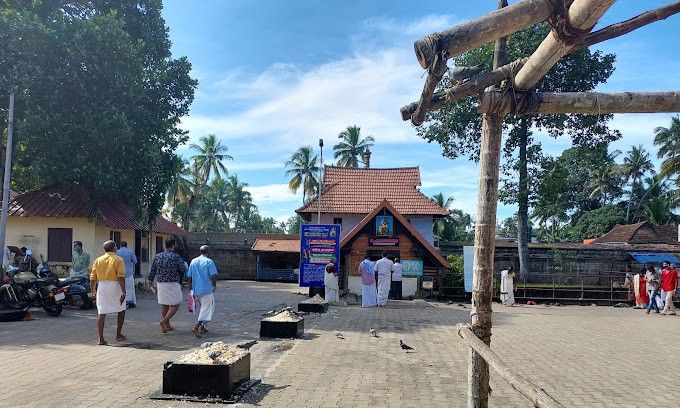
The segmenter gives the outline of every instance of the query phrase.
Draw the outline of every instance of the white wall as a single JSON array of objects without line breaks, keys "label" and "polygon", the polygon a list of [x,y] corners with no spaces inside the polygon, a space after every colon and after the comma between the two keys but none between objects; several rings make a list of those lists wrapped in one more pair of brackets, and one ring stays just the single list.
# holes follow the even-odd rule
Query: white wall
[{"label": "white wall", "polygon": [[413,215],[409,216],[405,216],[405,218],[409,219],[412,225],[430,244],[434,245],[433,224],[433,219],[431,215]]},{"label": "white wall", "polygon": [[[342,218],[341,238],[342,237],[360,222],[364,219],[367,214],[325,214],[321,213],[321,224],[332,224],[334,218]],[[313,215],[311,220],[314,224],[317,220],[317,215]]]}]

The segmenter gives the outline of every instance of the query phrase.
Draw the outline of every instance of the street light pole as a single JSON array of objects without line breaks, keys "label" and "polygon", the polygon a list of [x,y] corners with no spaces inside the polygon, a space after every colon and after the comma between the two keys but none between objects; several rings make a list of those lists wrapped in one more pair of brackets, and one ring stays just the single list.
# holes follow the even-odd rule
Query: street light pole
[{"label": "street light pole", "polygon": [[[0,250],[4,252],[6,237],[6,230],[8,219],[8,207],[10,187],[10,181],[12,165],[13,132],[14,110],[14,94],[11,92],[9,100],[8,131],[6,150],[5,168],[3,184],[2,206],[2,210],[0,218]],[[2,263],[4,263],[4,258]]]},{"label": "street light pole", "polygon": [[318,192],[318,198],[317,202],[318,210],[317,224],[321,224],[321,192],[323,181],[322,183],[323,173],[323,147],[324,143],[322,138],[319,139],[320,155],[320,165],[319,169]]}]

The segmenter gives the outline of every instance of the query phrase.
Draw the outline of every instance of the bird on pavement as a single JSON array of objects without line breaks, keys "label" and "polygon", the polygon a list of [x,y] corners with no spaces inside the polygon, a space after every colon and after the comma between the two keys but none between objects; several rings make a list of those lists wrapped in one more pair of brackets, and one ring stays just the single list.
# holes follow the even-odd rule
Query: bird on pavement
[{"label": "bird on pavement", "polygon": [[460,85],[468,80],[473,77],[477,76],[484,69],[484,64],[479,64],[469,67],[465,66],[461,67],[455,66],[449,69],[449,76],[452,82],[456,81],[456,85]]},{"label": "bird on pavement", "polygon": [[242,344],[237,345],[237,347],[243,349],[248,350],[253,346],[259,342],[257,340],[253,340]]},{"label": "bird on pavement", "polygon": [[372,336],[378,338],[376,337],[380,337],[377,334],[377,330],[373,328],[371,328],[370,327],[369,332]]},{"label": "bird on pavement", "polygon": [[342,339],[344,339],[344,337],[342,333],[336,330],[334,330],[334,334],[337,338]]},{"label": "bird on pavement", "polygon": [[414,350],[415,349],[411,347],[404,343],[403,340],[401,340],[399,341],[401,349],[408,351]]}]

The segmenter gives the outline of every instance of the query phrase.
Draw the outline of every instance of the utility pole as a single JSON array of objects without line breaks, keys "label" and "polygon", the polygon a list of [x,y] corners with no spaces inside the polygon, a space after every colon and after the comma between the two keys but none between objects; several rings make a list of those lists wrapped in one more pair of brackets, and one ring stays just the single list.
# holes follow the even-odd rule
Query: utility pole
[{"label": "utility pole", "polygon": [[318,213],[317,224],[321,224],[321,198],[323,171],[323,147],[324,143],[322,137],[320,140],[319,138],[320,156],[319,178],[318,183],[318,200],[317,204],[318,208]]},{"label": "utility pole", "polygon": [[2,200],[2,211],[0,219],[0,248],[3,252],[3,258],[4,256],[4,252],[6,236],[6,231],[8,219],[8,211],[11,171],[12,166],[13,132],[14,110],[14,94],[11,92],[9,102],[8,130],[5,165]]}]

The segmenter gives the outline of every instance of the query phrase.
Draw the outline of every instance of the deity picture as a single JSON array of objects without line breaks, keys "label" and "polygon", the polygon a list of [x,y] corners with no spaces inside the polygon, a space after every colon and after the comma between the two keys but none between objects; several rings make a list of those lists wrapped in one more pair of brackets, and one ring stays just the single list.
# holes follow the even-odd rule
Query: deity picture
[{"label": "deity picture", "polygon": [[393,236],[393,216],[379,215],[376,218],[376,235],[381,236]]}]

